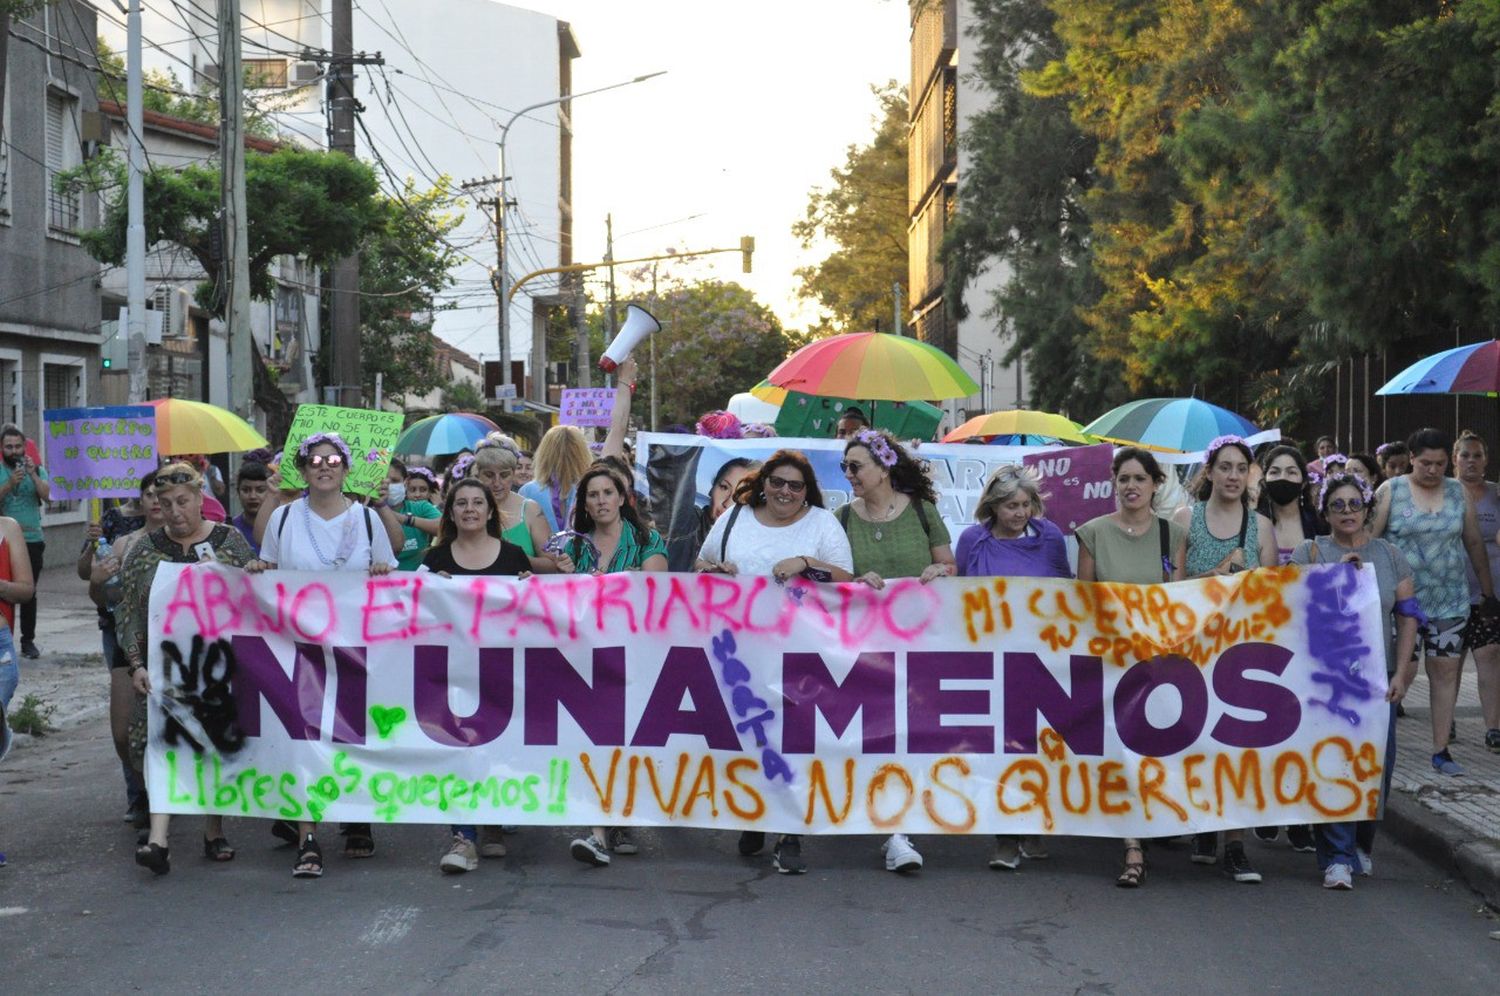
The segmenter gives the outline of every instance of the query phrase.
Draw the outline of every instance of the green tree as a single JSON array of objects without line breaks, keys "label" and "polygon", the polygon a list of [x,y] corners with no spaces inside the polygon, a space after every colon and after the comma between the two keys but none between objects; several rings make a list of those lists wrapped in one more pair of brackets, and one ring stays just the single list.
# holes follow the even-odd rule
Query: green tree
[{"label": "green tree", "polygon": [[[143,109],[216,126],[220,120],[219,88],[217,84],[201,83],[196,94],[188,94],[176,72],[151,69],[143,72]],[[98,91],[100,99],[112,101],[122,106],[126,105],[126,66],[124,56],[114,51],[102,37],[95,42],[99,75]],[[248,134],[265,138],[275,138],[278,132],[271,118],[251,102],[246,101],[245,129]]]},{"label": "green tree", "polygon": [[433,189],[422,191],[408,178],[403,191],[394,198],[378,197],[379,222],[370,226],[359,243],[360,277],[361,366],[365,397],[373,399],[376,374],[381,373],[384,395],[400,402],[409,394],[425,394],[442,385],[436,365],[436,341],[431,331],[434,314],[455,304],[434,305],[436,294],[453,284],[452,270],[458,254],[447,238],[463,220],[450,179],[444,175]]},{"label": "green tree", "polygon": [[833,185],[811,191],[805,217],[792,225],[792,232],[808,250],[829,242],[836,248],[819,263],[798,269],[800,297],[817,302],[825,313],[810,331],[814,336],[857,331],[891,331],[892,285],[907,283],[908,226],[907,155],[908,110],[904,87],[893,80],[873,90],[880,107],[875,134],[868,145],[850,145],[844,165],[831,171]]},{"label": "green tree", "polygon": [[480,387],[465,381],[453,384],[443,391],[442,406],[444,412],[463,411],[481,413],[486,412],[487,402]]}]

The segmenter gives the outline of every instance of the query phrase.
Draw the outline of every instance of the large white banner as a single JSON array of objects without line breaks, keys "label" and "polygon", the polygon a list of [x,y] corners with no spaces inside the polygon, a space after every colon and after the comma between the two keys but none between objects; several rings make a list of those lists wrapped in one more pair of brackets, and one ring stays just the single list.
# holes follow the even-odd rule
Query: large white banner
[{"label": "large white banner", "polygon": [[295,819],[496,824],[673,825],[816,833],[1043,833],[1157,836],[1212,829],[1367,818],[1377,813],[1388,716],[1381,616],[1372,569],[1340,565],[1259,569],[1220,579],[1141,587],[1019,578],[895,580],[885,588],[675,574],[445,579],[428,574],[248,574],[217,565],[161,565],[151,594],[148,783],[154,810]]}]

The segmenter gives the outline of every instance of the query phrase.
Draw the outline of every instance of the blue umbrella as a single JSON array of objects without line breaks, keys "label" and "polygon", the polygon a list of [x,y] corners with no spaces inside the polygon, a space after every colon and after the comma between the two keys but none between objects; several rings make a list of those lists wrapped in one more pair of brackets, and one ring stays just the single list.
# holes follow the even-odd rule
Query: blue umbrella
[{"label": "blue umbrella", "polygon": [[1124,445],[1139,445],[1156,450],[1191,453],[1205,449],[1214,438],[1229,434],[1249,436],[1259,431],[1251,422],[1231,411],[1198,399],[1155,398],[1131,402],[1111,410],[1083,428],[1086,433],[1104,440]]}]

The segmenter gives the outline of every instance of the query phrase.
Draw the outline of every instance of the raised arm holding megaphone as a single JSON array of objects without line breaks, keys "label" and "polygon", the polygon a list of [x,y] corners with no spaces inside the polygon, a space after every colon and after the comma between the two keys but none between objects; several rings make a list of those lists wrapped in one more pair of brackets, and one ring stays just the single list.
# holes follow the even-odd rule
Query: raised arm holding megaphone
[{"label": "raised arm holding megaphone", "polygon": [[599,359],[598,367],[607,373],[613,373],[618,365],[623,362],[646,336],[660,330],[661,326],[651,314],[636,305],[628,305],[625,322]]}]

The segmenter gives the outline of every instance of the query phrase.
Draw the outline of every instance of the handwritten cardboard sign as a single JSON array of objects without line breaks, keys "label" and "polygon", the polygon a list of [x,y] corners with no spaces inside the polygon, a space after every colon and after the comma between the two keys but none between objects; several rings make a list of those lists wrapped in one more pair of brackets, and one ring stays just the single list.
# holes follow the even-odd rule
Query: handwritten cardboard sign
[{"label": "handwritten cardboard sign", "polygon": [[889,579],[884,588],[674,573],[515,578],[274,572],[252,575],[220,565],[160,565],[150,595],[148,782],[153,811],[360,822],[663,825],[810,833],[1169,835],[1251,826],[1376,818],[1387,732],[1385,629],[1373,567],[1266,567],[1226,577],[1144,586],[1022,577]]},{"label": "handwritten cardboard sign", "polygon": [[564,388],[562,393],[559,420],[561,424],[574,425],[582,427],[608,427],[611,423],[616,393],[615,388]]},{"label": "handwritten cardboard sign", "polygon": [[139,494],[140,478],[158,467],[155,409],[150,406],[111,406],[44,410],[43,414],[45,445],[54,501],[109,497],[135,497]]},{"label": "handwritten cardboard sign", "polygon": [[300,489],[306,487],[305,480],[294,464],[298,448],[307,437],[322,432],[337,432],[350,447],[352,454],[351,469],[344,488],[348,493],[374,495],[387,473],[394,444],[399,437],[405,417],[403,413],[308,404],[298,405],[288,436],[280,467],[284,489]]}]

